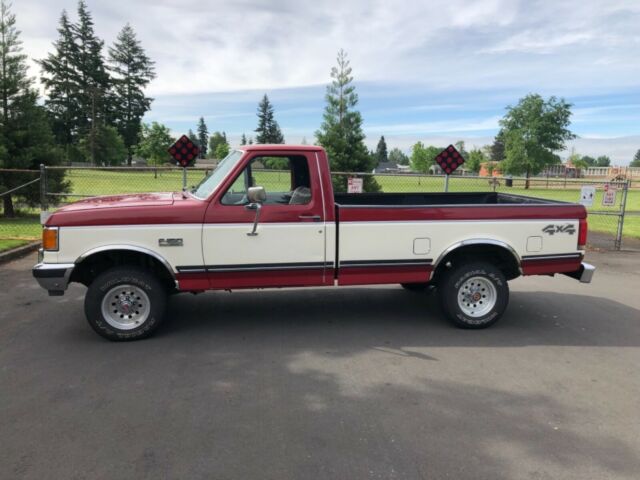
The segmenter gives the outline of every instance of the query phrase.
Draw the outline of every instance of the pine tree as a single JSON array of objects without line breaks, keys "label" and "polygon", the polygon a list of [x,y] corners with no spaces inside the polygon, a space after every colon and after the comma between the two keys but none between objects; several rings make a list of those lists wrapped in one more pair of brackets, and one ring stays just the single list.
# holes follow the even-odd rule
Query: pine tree
[{"label": "pine tree", "polygon": [[84,0],[80,0],[78,7],[78,23],[73,25],[73,30],[78,48],[74,60],[74,66],[79,79],[79,89],[78,94],[80,109],[83,114],[79,119],[79,129],[81,133],[89,132],[89,147],[91,163],[95,163],[97,130],[107,115],[107,106],[110,80],[104,62],[102,51],[104,42],[97,37],[94,30],[94,24],[90,13]]},{"label": "pine tree", "polygon": [[127,159],[130,166],[134,149],[139,137],[143,116],[150,108],[153,99],[145,96],[144,90],[155,77],[154,62],[147,56],[132,27],[127,23],[120,32],[115,43],[108,50],[109,69],[112,74],[112,88],[110,117],[124,141],[127,152]]},{"label": "pine tree", "polygon": [[41,81],[48,95],[44,103],[52,119],[52,128],[58,142],[68,146],[74,143],[77,138],[77,127],[80,114],[80,107],[78,101],[78,84],[73,63],[73,58],[77,57],[77,49],[71,24],[65,11],[63,11],[60,18],[58,30],[59,38],[54,43],[54,52],[49,54],[46,59],[38,61],[42,71]]},{"label": "pine tree", "polygon": [[388,155],[386,142],[383,135],[381,136],[376,148],[375,157],[377,165],[388,162]]},{"label": "pine tree", "polygon": [[254,130],[257,132],[256,139],[256,143],[261,144],[280,144],[284,143],[284,138],[277,122],[274,117],[274,109],[266,94],[265,94],[258,106],[258,110],[257,114],[258,118],[258,127]]},{"label": "pine tree", "polygon": [[244,132],[241,137],[241,140],[240,145],[247,145],[247,138]]},{"label": "pine tree", "polygon": [[640,167],[640,149],[639,149],[634,156],[634,157],[630,164],[631,167]]},{"label": "pine tree", "polygon": [[[27,57],[23,54],[15,17],[10,11],[9,4],[4,0],[0,0],[0,151],[0,168],[37,169],[40,163],[52,165],[61,163],[63,158],[61,151],[54,144],[54,138],[45,111],[37,102],[37,93],[32,87],[32,81],[27,74]],[[19,196],[30,206],[35,206],[39,200],[39,186],[35,184],[30,187],[2,197],[4,217],[16,216],[12,197]],[[32,175],[0,173],[0,191],[9,190],[34,179]],[[65,192],[69,186],[63,181],[64,173],[61,171],[51,173],[48,185],[54,192]]]},{"label": "pine tree", "polygon": [[189,129],[187,136],[192,142],[196,144],[200,147],[200,145],[198,137],[193,131],[192,129]]},{"label": "pine tree", "polygon": [[[339,172],[371,172],[374,166],[374,161],[370,155],[364,142],[365,136],[362,130],[362,116],[355,108],[358,102],[358,97],[352,84],[353,79],[351,75],[352,71],[346,53],[341,49],[337,56],[337,66],[332,68],[331,72],[332,82],[327,88],[326,99],[327,103],[323,117],[323,122],[316,134],[317,143],[326,149],[331,165],[332,170]],[[345,176],[335,176],[334,181],[334,188],[339,192],[346,192],[347,180]],[[364,178],[364,187],[366,191],[379,191],[379,186],[371,175]]]},{"label": "pine tree", "polygon": [[200,157],[198,157],[202,159],[206,158],[208,145],[207,146],[209,135],[208,129],[203,117],[200,117],[197,129],[198,144],[200,148]]}]

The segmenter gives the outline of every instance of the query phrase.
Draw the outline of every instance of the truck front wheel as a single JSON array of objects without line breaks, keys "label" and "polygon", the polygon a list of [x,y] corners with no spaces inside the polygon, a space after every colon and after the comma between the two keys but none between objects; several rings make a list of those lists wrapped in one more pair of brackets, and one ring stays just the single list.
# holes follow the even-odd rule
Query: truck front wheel
[{"label": "truck front wheel", "polygon": [[455,266],[444,272],[442,281],[438,285],[441,304],[445,315],[458,327],[470,329],[479,329],[488,327],[498,321],[506,309],[509,298],[509,288],[503,273],[491,264],[483,262],[472,262]]},{"label": "truck front wheel", "polygon": [[100,274],[89,286],[85,299],[85,313],[89,324],[100,335],[110,340],[121,341],[141,339],[150,336],[160,324],[164,315],[166,303],[166,292],[161,283],[150,273],[142,269],[131,267],[115,267]]}]

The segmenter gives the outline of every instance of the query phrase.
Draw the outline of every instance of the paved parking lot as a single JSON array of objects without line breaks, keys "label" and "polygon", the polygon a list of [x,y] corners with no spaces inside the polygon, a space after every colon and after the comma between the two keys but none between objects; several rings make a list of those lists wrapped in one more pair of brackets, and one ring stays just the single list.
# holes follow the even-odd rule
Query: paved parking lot
[{"label": "paved parking lot", "polygon": [[30,257],[0,267],[0,478],[5,479],[160,479],[405,479],[638,479],[640,472],[640,253],[591,254],[589,260],[599,267],[592,285],[582,285],[566,277],[518,279],[512,283],[512,301],[504,319],[488,331],[464,331],[451,328],[438,312],[435,300],[396,287],[290,290],[183,295],[172,298],[168,321],[155,338],[135,343],[110,343],[92,332],[83,317],[83,287],[73,286],[65,297],[49,298],[36,284],[28,271],[35,259]]}]

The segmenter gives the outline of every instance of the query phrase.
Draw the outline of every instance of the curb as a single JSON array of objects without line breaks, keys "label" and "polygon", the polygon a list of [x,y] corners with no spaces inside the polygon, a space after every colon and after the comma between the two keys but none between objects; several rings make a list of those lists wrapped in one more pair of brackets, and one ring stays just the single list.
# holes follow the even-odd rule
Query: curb
[{"label": "curb", "polygon": [[34,242],[29,244],[6,251],[0,254],[0,265],[16,259],[26,255],[36,250],[40,247],[40,242]]}]

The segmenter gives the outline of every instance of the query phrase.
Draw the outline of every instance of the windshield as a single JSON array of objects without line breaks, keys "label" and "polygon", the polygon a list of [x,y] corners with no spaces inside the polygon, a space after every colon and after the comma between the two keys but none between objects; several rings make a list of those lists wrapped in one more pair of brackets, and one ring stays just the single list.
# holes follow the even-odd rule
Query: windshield
[{"label": "windshield", "polygon": [[242,151],[234,150],[228,156],[224,158],[212,172],[202,180],[198,186],[193,189],[191,193],[196,197],[200,199],[205,199],[216,189],[221,182],[233,168],[243,155]]}]

